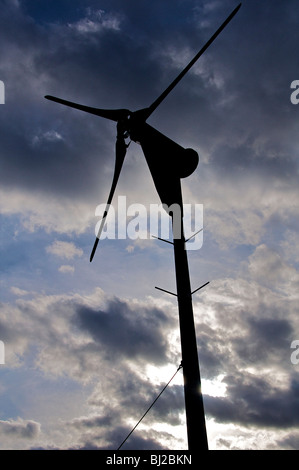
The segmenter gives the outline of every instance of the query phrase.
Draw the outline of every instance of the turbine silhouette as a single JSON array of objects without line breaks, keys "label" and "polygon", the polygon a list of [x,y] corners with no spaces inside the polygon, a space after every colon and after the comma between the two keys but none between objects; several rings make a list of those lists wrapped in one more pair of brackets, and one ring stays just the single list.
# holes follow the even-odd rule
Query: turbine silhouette
[{"label": "turbine silhouette", "polygon": [[[148,164],[156,188],[162,203],[166,209],[177,203],[181,208],[181,215],[179,231],[180,237],[173,237],[177,292],[176,296],[178,300],[182,355],[187,428],[189,450],[207,450],[208,446],[199,368],[192,302],[192,295],[208,283],[191,292],[187,255],[185,247],[186,242],[183,229],[181,179],[191,175],[195,170],[198,164],[198,154],[194,150],[184,148],[155,129],[146,122],[150,116],[186,74],[233,18],[241,7],[240,3],[189,63],[157,99],[148,107],[133,112],[127,109],[106,110],[82,105],[52,96],[44,96],[49,100],[117,122],[117,132],[115,154],[115,166],[113,179],[105,210],[90,257],[90,262],[93,259],[117,184],[128,146],[124,140],[128,138],[140,144]],[[173,214],[169,212],[172,222],[174,230],[174,221]]]}]

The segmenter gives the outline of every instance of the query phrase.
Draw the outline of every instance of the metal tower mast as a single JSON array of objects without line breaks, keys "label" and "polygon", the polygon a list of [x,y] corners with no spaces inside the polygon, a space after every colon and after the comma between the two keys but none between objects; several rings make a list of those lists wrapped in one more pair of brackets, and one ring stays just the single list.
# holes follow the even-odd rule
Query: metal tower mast
[{"label": "metal tower mast", "polygon": [[198,355],[192,301],[192,296],[189,273],[187,252],[185,246],[185,240],[183,226],[183,221],[181,216],[181,237],[173,240],[178,303],[181,344],[185,400],[188,446],[190,451],[199,450],[208,450],[208,444],[203,399],[201,389],[201,382]]}]

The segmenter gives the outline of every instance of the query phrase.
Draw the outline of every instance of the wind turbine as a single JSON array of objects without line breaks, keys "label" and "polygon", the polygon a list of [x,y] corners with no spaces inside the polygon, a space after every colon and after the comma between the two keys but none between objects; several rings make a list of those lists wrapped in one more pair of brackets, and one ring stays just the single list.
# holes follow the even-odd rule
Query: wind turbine
[{"label": "wind turbine", "polygon": [[48,95],[44,98],[64,105],[117,122],[117,133],[115,153],[116,157],[114,174],[112,184],[103,216],[89,260],[93,260],[117,184],[128,146],[125,139],[129,137],[132,141],[140,143],[148,165],[158,194],[165,209],[177,204],[181,208],[179,224],[172,211],[167,211],[172,220],[173,232],[180,235],[173,238],[177,293],[179,316],[180,327],[185,400],[188,447],[190,451],[208,450],[208,446],[198,358],[192,302],[192,294],[206,285],[207,283],[192,292],[191,288],[183,225],[183,208],[181,186],[181,179],[191,175],[195,170],[198,164],[198,153],[192,149],[184,148],[149,125],[146,121],[228,24],[236,14],[241,6],[241,2],[232,12],[207,42],[183,70],[154,102],[148,107],[133,112],[127,109],[116,109],[112,110],[102,109],[86,106]]}]

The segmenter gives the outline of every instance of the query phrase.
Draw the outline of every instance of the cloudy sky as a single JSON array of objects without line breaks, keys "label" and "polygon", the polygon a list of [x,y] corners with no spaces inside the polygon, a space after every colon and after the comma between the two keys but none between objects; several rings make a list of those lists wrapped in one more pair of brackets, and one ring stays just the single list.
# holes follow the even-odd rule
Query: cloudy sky
[{"label": "cloudy sky", "polygon": [[[97,204],[105,203],[113,176],[115,133],[114,123],[43,99],[46,93],[94,107],[139,109],[150,105],[197,52],[238,4],[235,0],[51,0],[0,0],[0,78],[5,86],[5,104],[0,104],[1,282],[0,340],[5,345],[5,364],[0,364],[0,449],[116,449],[178,367],[181,361],[176,298],[155,289],[155,285],[175,292],[174,262],[170,245],[153,239],[103,239],[92,263],[88,260],[94,242]],[[292,342],[298,339],[299,229],[298,150],[299,107],[291,103],[291,83],[299,78],[298,37],[298,0],[244,0],[241,10],[217,40],[149,119],[149,123],[183,146],[195,148],[201,159],[195,174],[182,182],[185,204],[203,204],[203,247],[188,251],[192,288],[210,281],[210,285],[193,296],[209,445],[211,449],[299,449],[299,364],[291,362]],[[187,449],[181,370],[157,403],[122,449]],[[148,207],[160,203],[139,145],[131,142],[115,196],[115,213],[119,196],[126,197],[126,205],[141,203]]]}]

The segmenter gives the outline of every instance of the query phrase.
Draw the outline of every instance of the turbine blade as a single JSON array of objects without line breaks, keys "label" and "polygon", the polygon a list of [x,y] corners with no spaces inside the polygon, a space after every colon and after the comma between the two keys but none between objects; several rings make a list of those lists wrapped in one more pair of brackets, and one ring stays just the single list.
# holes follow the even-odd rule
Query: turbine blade
[{"label": "turbine blade", "polygon": [[126,153],[127,146],[124,139],[123,135],[117,137],[116,146],[116,157],[114,174],[112,184],[107,202],[105,211],[99,228],[93,248],[91,254],[90,259],[90,263],[94,256],[101,234],[106,221],[106,219],[113,197],[117,184],[123,164]]},{"label": "turbine blade", "polygon": [[168,87],[150,106],[148,109],[147,119],[153,112],[173,89],[186,74],[190,69],[217,37],[232,19],[236,14],[241,7],[242,3],[240,3],[227,18],[223,23],[208,41],[195,56],[190,62],[183,70]]},{"label": "turbine blade", "polygon": [[124,109],[112,110],[108,110],[91,107],[79,104],[62,99],[52,96],[46,94],[45,98],[52,101],[83,111],[92,114],[111,120],[116,122],[121,119],[129,115],[131,111]]},{"label": "turbine blade", "polygon": [[90,257],[90,262],[92,262],[94,256],[99,240],[99,238],[96,238],[92,251]]}]

